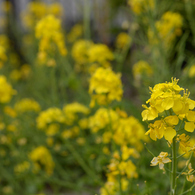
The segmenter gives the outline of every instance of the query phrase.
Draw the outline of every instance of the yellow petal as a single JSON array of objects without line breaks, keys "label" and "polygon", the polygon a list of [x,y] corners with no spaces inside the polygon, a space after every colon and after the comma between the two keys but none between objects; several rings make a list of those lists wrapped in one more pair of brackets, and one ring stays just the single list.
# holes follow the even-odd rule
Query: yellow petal
[{"label": "yellow petal", "polygon": [[168,110],[173,107],[174,103],[173,99],[171,98],[167,98],[163,100],[165,101],[162,102],[162,107],[166,110]]},{"label": "yellow petal", "polygon": [[179,100],[175,100],[174,103],[174,104],[173,108],[172,108],[175,113],[177,113],[183,109],[183,102]]},{"label": "yellow petal", "polygon": [[195,122],[185,122],[185,124],[184,129],[189,132],[193,132],[194,130],[194,126],[195,128],[194,123]]},{"label": "yellow petal", "polygon": [[195,121],[195,112],[193,111],[189,111],[186,115],[187,120],[190,121],[190,122]]},{"label": "yellow petal", "polygon": [[165,118],[165,122],[169,125],[177,125],[179,121],[178,117],[175,115],[173,116],[169,116]]},{"label": "yellow petal", "polygon": [[164,132],[164,136],[166,140],[170,141],[175,137],[176,133],[175,129],[171,128],[173,127],[169,127],[165,129],[167,130]]}]

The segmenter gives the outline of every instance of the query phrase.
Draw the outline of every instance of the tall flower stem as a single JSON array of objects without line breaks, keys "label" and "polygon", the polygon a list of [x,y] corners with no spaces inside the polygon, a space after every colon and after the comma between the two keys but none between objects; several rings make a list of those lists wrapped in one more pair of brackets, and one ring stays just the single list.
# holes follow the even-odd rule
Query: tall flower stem
[{"label": "tall flower stem", "polygon": [[175,195],[176,193],[176,181],[177,165],[177,159],[176,150],[177,152],[176,147],[176,135],[173,139],[172,146],[172,176],[171,180],[172,178],[171,185],[171,195]]}]

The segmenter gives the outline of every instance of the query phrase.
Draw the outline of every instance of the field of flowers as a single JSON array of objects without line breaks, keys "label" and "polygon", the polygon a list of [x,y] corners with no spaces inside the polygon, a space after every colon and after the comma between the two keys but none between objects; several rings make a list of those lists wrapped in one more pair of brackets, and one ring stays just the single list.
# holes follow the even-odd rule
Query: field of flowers
[{"label": "field of flowers", "polygon": [[92,6],[91,0],[78,1],[78,7],[82,8],[83,17],[74,24],[69,24],[64,17],[67,8],[62,6],[61,1],[40,1],[36,0],[30,2],[16,21],[13,3],[4,0],[0,5],[1,12],[0,19],[0,195],[150,195],[174,195],[195,194],[195,163],[194,159],[195,155],[195,110],[195,0],[105,0],[100,3],[101,6]]}]

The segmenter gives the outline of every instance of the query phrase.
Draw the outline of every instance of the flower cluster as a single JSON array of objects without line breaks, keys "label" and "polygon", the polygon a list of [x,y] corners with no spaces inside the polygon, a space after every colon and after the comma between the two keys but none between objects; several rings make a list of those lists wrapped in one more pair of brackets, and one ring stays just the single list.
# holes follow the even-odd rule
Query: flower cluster
[{"label": "flower cluster", "polygon": [[89,51],[88,52],[89,62],[92,63],[97,63],[102,66],[105,67],[106,67],[110,66],[109,61],[112,61],[114,59],[114,55],[113,54],[106,45],[102,44],[95,44],[91,46]]},{"label": "flower cluster", "polygon": [[87,65],[89,62],[88,52],[91,47],[94,44],[92,43],[94,42],[85,40],[79,39],[81,40],[76,41],[73,46],[72,49],[71,53],[76,63],[76,70],[79,71],[79,72],[84,70],[84,72],[87,68]]},{"label": "flower cluster", "polygon": [[131,38],[127,33],[123,32],[119,34],[118,33],[118,37],[117,35],[115,46],[116,44],[116,48],[120,49],[124,49],[129,45],[131,44],[132,40]]},{"label": "flower cluster", "polygon": [[13,81],[24,80],[28,79],[31,74],[31,69],[30,65],[26,64],[23,65],[19,68],[21,69],[15,69],[12,71],[11,72],[9,76]]},{"label": "flower cluster", "polygon": [[41,110],[40,105],[36,101],[32,99],[31,99],[26,98],[22,99],[19,101],[15,103],[14,108],[15,109],[17,113],[22,113],[30,111],[39,112]]},{"label": "flower cluster", "polygon": [[132,71],[133,71],[133,75],[135,80],[135,83],[138,87],[140,84],[140,82],[142,78],[146,77],[150,78],[149,77],[153,75],[153,71],[152,67],[145,61],[142,60],[138,61],[138,62],[134,64]]},{"label": "flower cluster", "polygon": [[70,42],[74,42],[75,41],[79,38],[80,38],[83,33],[83,26],[81,24],[77,24],[73,26],[71,30],[67,36],[67,40]]},{"label": "flower cluster", "polygon": [[155,9],[154,8],[154,0],[128,0],[128,4],[129,4],[133,12],[138,15],[142,13],[147,11]]},{"label": "flower cluster", "polygon": [[[150,134],[151,139],[155,140],[160,139],[164,136],[166,140],[171,141],[176,134],[175,126],[179,123],[179,119],[180,120],[185,122],[184,129],[189,132],[193,132],[195,127],[195,111],[191,111],[195,108],[195,102],[189,98],[189,93],[185,92],[184,93],[184,89],[177,85],[178,80],[172,78],[172,82],[165,83],[161,83],[154,86],[154,89],[150,88],[151,92],[151,98],[146,102],[150,106],[142,105],[145,109],[142,114],[143,121],[148,120],[148,121],[153,120],[160,116],[161,118],[160,120],[156,120],[153,124],[149,124],[149,131],[145,134]],[[179,92],[183,91],[183,97]],[[170,114],[169,116],[165,113],[169,112]]]},{"label": "flower cluster", "polygon": [[113,156],[109,165],[108,166],[107,181],[104,186],[100,189],[100,194],[103,195],[116,194],[120,189],[119,190],[120,184],[123,192],[124,192],[127,190],[128,186],[128,179],[133,178],[137,178],[138,176],[137,172],[136,171],[136,167],[130,159],[130,157],[138,158],[139,156],[139,154],[133,148],[129,148],[126,146],[122,146],[121,150],[121,154],[120,154],[116,151]]},{"label": "flower cluster", "polygon": [[22,14],[22,19],[25,26],[30,29],[34,28],[35,24],[41,19],[45,16],[51,14],[57,17],[58,17],[62,16],[63,9],[61,5],[58,3],[47,4],[42,2],[37,1],[33,1],[28,4],[28,8]]},{"label": "flower cluster", "polygon": [[189,77],[191,78],[195,77],[195,65],[194,64],[189,68],[188,73]]},{"label": "flower cluster", "polygon": [[116,74],[109,68],[106,69],[101,67],[97,69],[90,79],[89,94],[91,95],[92,99],[90,105],[92,107],[94,106],[96,101],[100,105],[105,105],[112,102],[114,100],[120,101],[122,97],[123,92],[122,85],[120,78],[121,76],[120,74]]},{"label": "flower cluster", "polygon": [[53,161],[52,157],[49,151],[46,147],[42,146],[40,146],[36,148],[29,154],[29,157],[32,161],[34,165],[34,171],[37,172],[42,168],[40,167],[44,167],[44,169],[48,175],[50,175],[54,172],[53,171],[55,165]]},{"label": "flower cluster", "polygon": [[115,123],[118,122],[119,118],[118,114],[113,110],[112,109],[100,108],[99,108],[94,115],[89,118],[89,127],[94,133],[99,131],[99,130],[104,128],[108,126],[111,122],[113,127],[114,125],[115,127]]},{"label": "flower cluster", "polygon": [[63,111],[66,117],[67,122],[69,125],[73,123],[78,117],[77,116],[78,113],[81,113],[86,115],[89,114],[90,110],[85,106],[77,102],[72,103],[68,104],[67,105],[63,107]]},{"label": "flower cluster", "polygon": [[37,122],[37,127],[40,129],[44,129],[48,126],[47,125],[53,122],[65,123],[66,122],[66,118],[64,113],[63,112],[63,111],[58,108],[53,107],[55,108],[50,108],[44,111],[40,112],[40,113],[36,120]]},{"label": "flower cluster", "polygon": [[11,85],[7,82],[7,80],[5,76],[1,75],[0,78],[0,94],[1,94],[0,98],[0,102],[2,103],[6,103],[10,101],[12,97],[12,96],[16,94],[16,90],[13,89]]},{"label": "flower cluster", "polygon": [[61,55],[64,56],[67,54],[67,50],[64,43],[64,37],[61,31],[61,27],[60,20],[58,19],[53,15],[47,15],[38,22],[35,29],[36,38],[39,39],[40,39],[39,52],[38,57],[40,61],[40,62],[45,63],[47,60],[47,65],[49,66],[53,66],[56,64],[50,62],[54,60],[51,58],[49,58],[48,54],[54,55],[53,52],[55,53],[55,52],[56,45]]},{"label": "flower cluster", "polygon": [[6,52],[3,46],[0,45],[0,68],[2,68],[4,64],[4,63],[7,59]]},{"label": "flower cluster", "polygon": [[103,67],[105,68],[110,67],[110,60],[111,62],[114,58],[114,57],[113,53],[110,50],[107,45],[101,44],[96,44],[91,41],[85,40],[80,39],[74,43],[72,50],[72,55],[74,59],[76,62],[76,70],[80,72],[81,71],[85,72],[86,71],[91,72],[89,73],[94,73],[95,70],[99,67]]},{"label": "flower cluster", "polygon": [[[143,141],[147,142],[148,140],[147,136],[145,136],[145,133],[144,128],[140,123],[135,117],[131,116],[128,117],[126,113],[123,111],[119,110],[115,110],[103,108],[99,108],[94,115],[89,118],[89,123],[88,127],[93,133],[97,133],[102,130],[104,130],[102,134],[102,138],[101,140],[105,145],[109,144],[113,142],[117,145],[121,146],[128,145],[133,146],[136,150],[141,151],[143,148],[142,140]],[[105,153],[109,153],[109,150],[108,152],[107,148]]]},{"label": "flower cluster", "polygon": [[[181,36],[182,32],[183,20],[182,16],[178,13],[176,13],[168,11],[169,12],[164,13],[160,20],[155,23],[155,27],[157,32],[153,31],[154,30],[149,29],[148,34],[149,42],[150,40],[151,44],[158,44],[158,43],[163,41],[165,48],[169,47],[170,44],[174,41],[177,36]],[[157,38],[156,36],[157,33]]]}]

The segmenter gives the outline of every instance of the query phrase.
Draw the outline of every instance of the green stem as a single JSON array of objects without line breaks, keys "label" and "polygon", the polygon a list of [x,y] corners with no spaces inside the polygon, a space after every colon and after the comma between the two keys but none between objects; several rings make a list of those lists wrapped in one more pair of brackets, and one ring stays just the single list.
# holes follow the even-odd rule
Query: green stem
[{"label": "green stem", "polygon": [[194,184],[190,187],[191,188],[181,194],[182,195],[188,193],[188,192],[192,192],[192,190],[195,186],[195,184]]},{"label": "green stem", "polygon": [[185,178],[183,185],[181,192],[181,195],[184,191],[186,182],[186,180]]},{"label": "green stem", "polygon": [[101,181],[98,175],[91,170],[88,165],[87,165],[83,159],[75,149],[72,144],[71,144],[67,141],[66,145],[68,148],[72,153],[72,154],[79,164],[83,169],[95,182],[100,183],[101,183]]},{"label": "green stem", "polygon": [[176,193],[176,179],[177,167],[177,163],[176,148],[176,137],[173,138],[172,149],[172,176],[171,180],[172,178],[171,185],[171,195],[175,195]]},{"label": "green stem", "polygon": [[144,146],[149,153],[154,157],[156,156],[150,151],[146,145],[146,143],[144,143]]},{"label": "green stem", "polygon": [[56,77],[55,72],[56,74],[56,68],[55,67],[51,67],[50,72],[51,70],[51,79],[50,77],[51,81],[51,90],[52,102],[53,106],[57,106],[58,102],[58,97],[57,96],[58,92],[57,94],[57,88]]}]

